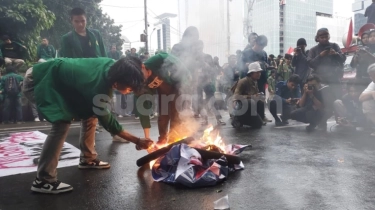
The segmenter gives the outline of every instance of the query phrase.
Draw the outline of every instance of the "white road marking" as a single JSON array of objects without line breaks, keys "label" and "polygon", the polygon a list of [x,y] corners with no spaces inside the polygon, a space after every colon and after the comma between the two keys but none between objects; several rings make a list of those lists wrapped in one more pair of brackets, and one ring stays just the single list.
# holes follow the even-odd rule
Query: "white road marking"
[{"label": "white road marking", "polygon": [[[278,127],[274,127],[277,129],[289,128],[298,127],[302,127],[310,125],[308,124],[298,124],[294,125],[290,125]],[[336,121],[328,121],[327,124],[331,124],[336,123]]]}]

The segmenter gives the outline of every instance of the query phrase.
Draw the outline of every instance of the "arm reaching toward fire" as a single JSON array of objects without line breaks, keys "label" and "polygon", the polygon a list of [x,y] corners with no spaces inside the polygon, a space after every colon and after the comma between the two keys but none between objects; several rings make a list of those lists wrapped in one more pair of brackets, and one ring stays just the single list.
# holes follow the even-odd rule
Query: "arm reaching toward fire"
[{"label": "arm reaching toward fire", "polygon": [[151,139],[147,138],[142,138],[136,137],[128,132],[123,130],[118,134],[117,135],[124,139],[129,141],[133,143],[138,147],[136,148],[147,149],[154,143]]}]

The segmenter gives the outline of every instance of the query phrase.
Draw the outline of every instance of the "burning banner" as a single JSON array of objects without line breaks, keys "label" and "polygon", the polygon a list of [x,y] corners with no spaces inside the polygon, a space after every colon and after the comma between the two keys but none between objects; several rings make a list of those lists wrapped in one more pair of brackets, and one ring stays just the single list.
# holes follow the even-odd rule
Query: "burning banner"
[{"label": "burning banner", "polygon": [[229,173],[238,170],[242,170],[244,166],[241,160],[236,155],[240,153],[251,145],[225,145],[220,136],[216,128],[211,127],[204,131],[203,137],[198,140],[191,137],[183,139],[170,145],[163,145],[161,148],[156,145],[149,150],[150,154],[138,160],[136,165],[141,166],[149,162],[152,170],[153,181],[177,184],[181,184],[192,188],[196,187],[211,186],[216,184],[226,179]]}]

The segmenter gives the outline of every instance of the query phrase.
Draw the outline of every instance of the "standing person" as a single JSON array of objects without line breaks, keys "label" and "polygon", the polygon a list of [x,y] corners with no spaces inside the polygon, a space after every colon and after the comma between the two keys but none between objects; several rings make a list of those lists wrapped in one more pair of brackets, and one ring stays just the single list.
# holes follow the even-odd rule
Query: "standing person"
[{"label": "standing person", "polygon": [[228,100],[233,94],[231,90],[231,89],[235,83],[239,80],[239,74],[238,65],[236,65],[237,61],[237,57],[235,55],[231,55],[228,59],[228,64],[223,70],[223,74],[222,78],[223,84],[222,83],[223,88],[223,92],[226,94],[225,103],[226,107],[228,104]]},{"label": "standing person", "polygon": [[247,50],[251,49],[255,46],[256,40],[258,36],[258,34],[254,32],[252,33],[248,36],[248,44],[245,48],[244,51]]},{"label": "standing person", "polygon": [[[267,58],[268,58],[267,54],[264,50],[268,43],[268,40],[266,36],[262,35],[261,35],[257,37],[255,41],[255,45],[251,49],[245,50],[244,51],[242,55],[242,60],[244,64],[245,62],[245,66],[251,63],[255,62],[259,62],[261,69],[264,69],[264,71],[261,71],[261,75],[259,80],[257,82],[259,92],[265,94],[265,86],[267,82],[267,71],[266,73],[267,65]],[[242,70],[241,78],[246,77],[246,73],[244,76],[244,70]],[[266,117],[264,117],[265,122],[272,122]]]},{"label": "standing person", "polygon": [[371,23],[375,24],[375,0],[372,0],[372,4],[370,6],[366,8],[364,16],[368,18],[367,21],[367,23]]},{"label": "standing person", "polygon": [[268,91],[270,95],[269,97],[272,98],[273,98],[273,97],[276,93],[276,74],[275,70],[271,70],[270,75],[267,81],[268,85]]},{"label": "standing person", "polygon": [[271,67],[277,68],[277,65],[275,60],[275,56],[272,54],[270,54],[268,58],[268,65]]},{"label": "standing person", "polygon": [[278,68],[278,74],[282,79],[282,81],[286,81],[289,80],[290,76],[294,73],[294,70],[291,64],[292,59],[292,55],[288,54],[285,54],[285,58],[280,62],[280,64]]},{"label": "standing person", "polygon": [[131,48],[131,50],[129,56],[135,57],[139,58],[139,55],[140,54],[136,53],[137,52],[136,48]]},{"label": "standing person", "polygon": [[107,57],[111,58],[115,60],[119,60],[121,56],[121,52],[117,50],[116,46],[112,46],[110,51],[108,52]]},{"label": "standing person", "polygon": [[56,56],[56,51],[52,44],[51,46],[47,38],[43,38],[42,41],[42,43],[38,46],[37,51],[37,57],[38,63],[42,63],[55,58]]},{"label": "standing person", "polygon": [[297,46],[294,50],[294,55],[292,61],[292,65],[294,68],[294,74],[297,74],[300,78],[300,87],[304,87],[303,86],[306,82],[308,75],[309,77],[310,71],[307,59],[308,51],[306,51],[307,43],[305,39],[304,38],[300,38],[297,42]]},{"label": "standing person", "polygon": [[107,57],[102,37],[98,30],[86,28],[86,14],[84,10],[80,8],[73,8],[70,13],[71,22],[74,28],[74,30],[62,36],[61,45],[60,56],[70,58],[86,58]]},{"label": "standing person", "polygon": [[[26,73],[23,92],[27,98],[37,104],[38,108],[45,117],[52,125],[51,131],[45,140],[38,164],[37,176],[30,189],[35,192],[55,194],[73,190],[73,187],[57,180],[57,172],[56,170],[61,151],[69,130],[70,125],[73,118],[83,118],[79,141],[81,153],[78,168],[83,169],[105,169],[110,168],[110,163],[99,160],[95,147],[95,129],[98,119],[102,124],[105,129],[113,135],[117,135],[137,145],[139,148],[146,149],[150,147],[153,142],[149,139],[145,139],[139,138],[125,131],[108,110],[107,106],[111,98],[113,89],[117,90],[123,94],[138,90],[143,85],[144,79],[141,69],[141,63],[138,59],[132,58],[125,58],[120,60],[115,63],[113,59],[105,58],[99,58],[67,59],[64,58],[36,65],[28,70]],[[94,114],[97,118],[93,118]]]},{"label": "standing person", "polygon": [[[0,93],[4,95],[4,103],[2,117],[3,115],[3,122],[4,124],[8,124],[10,119],[14,119],[14,123],[20,124],[22,121],[22,113],[21,92],[21,88],[23,80],[23,77],[17,74],[16,71],[15,67],[11,66],[7,66],[6,69],[6,74],[5,75],[1,77],[0,84]],[[14,117],[10,115],[14,113],[15,113],[15,117]]]},{"label": "standing person", "polygon": [[309,66],[313,69],[314,73],[322,79],[322,83],[330,86],[333,91],[337,100],[342,97],[342,93],[341,80],[343,76],[343,69],[346,56],[342,53],[340,48],[337,44],[329,42],[330,38],[329,32],[327,28],[320,28],[317,32],[315,39],[318,45],[310,49],[307,61],[308,61]]},{"label": "standing person", "polygon": [[3,43],[0,47],[1,51],[0,55],[4,60],[5,65],[7,66],[11,66],[11,65],[15,66],[15,71],[18,71],[25,63],[23,59],[25,57],[26,51],[26,47],[19,43],[11,40],[9,36],[3,34],[2,39]]}]

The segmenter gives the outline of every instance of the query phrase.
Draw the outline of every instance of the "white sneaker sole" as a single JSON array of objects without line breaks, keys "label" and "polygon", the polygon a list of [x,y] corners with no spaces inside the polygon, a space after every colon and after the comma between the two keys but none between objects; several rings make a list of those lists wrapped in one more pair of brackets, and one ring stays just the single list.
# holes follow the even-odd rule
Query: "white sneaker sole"
[{"label": "white sneaker sole", "polygon": [[109,169],[110,167],[110,165],[106,166],[84,166],[78,165],[78,168],[81,169]]},{"label": "white sneaker sole", "polygon": [[31,189],[31,191],[40,193],[49,194],[57,194],[67,192],[69,192],[73,190],[73,187],[62,190],[59,190],[51,191],[39,188],[36,188],[32,186]]}]

